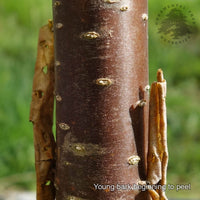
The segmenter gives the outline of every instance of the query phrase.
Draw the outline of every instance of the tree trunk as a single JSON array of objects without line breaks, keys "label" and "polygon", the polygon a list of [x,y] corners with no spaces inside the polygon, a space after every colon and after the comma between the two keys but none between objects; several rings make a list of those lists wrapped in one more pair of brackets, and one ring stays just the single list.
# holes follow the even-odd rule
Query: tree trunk
[{"label": "tree trunk", "polygon": [[55,52],[56,110],[57,158],[55,184],[57,190],[56,199],[60,200],[69,199],[108,200],[124,199],[128,200],[137,199],[148,199],[147,194],[136,189],[124,188],[134,184],[141,180],[146,180],[146,166],[148,131],[148,70],[147,35],[147,0],[142,1],[134,0],[89,0],[57,1],[53,0],[54,14]]}]

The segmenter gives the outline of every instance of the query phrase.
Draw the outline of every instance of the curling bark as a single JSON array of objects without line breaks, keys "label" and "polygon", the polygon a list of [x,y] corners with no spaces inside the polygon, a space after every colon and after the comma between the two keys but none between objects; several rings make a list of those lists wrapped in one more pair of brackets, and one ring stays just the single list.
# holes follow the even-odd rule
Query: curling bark
[{"label": "curling bark", "polygon": [[55,158],[55,143],[53,133],[52,134],[53,117],[54,95],[53,96],[54,86],[54,50],[53,46],[54,40],[52,29],[52,21],[49,21],[49,24],[44,26],[40,29],[38,43],[38,50],[34,76],[33,80],[32,97],[31,107],[30,112],[30,116],[29,120],[33,123],[34,141],[35,153],[35,163],[37,183],[37,200],[54,200],[55,198],[54,178]]},{"label": "curling bark", "polygon": [[80,199],[97,200],[107,199],[111,200],[122,199],[130,200],[135,199],[148,199],[147,193],[136,190],[125,190],[117,188],[113,191],[109,187],[102,189],[99,185],[116,185],[138,184],[138,180],[146,180],[146,168],[148,125],[148,66],[147,43],[147,0],[83,0],[65,1],[53,0],[55,45],[55,84],[56,102],[57,146],[56,169],[55,186],[57,190],[56,195],[57,200],[71,199],[82,200]]}]

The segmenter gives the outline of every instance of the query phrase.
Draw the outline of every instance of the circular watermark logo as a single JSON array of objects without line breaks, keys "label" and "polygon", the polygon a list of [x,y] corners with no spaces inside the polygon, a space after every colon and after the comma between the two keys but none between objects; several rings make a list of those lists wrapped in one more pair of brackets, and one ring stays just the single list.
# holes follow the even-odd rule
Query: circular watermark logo
[{"label": "circular watermark logo", "polygon": [[191,10],[187,7],[183,5],[177,4],[172,4],[166,6],[161,9],[156,18],[156,21],[157,31],[160,35],[160,39],[165,43],[175,45],[184,43],[188,41],[192,36],[195,30],[195,19],[193,14]]}]

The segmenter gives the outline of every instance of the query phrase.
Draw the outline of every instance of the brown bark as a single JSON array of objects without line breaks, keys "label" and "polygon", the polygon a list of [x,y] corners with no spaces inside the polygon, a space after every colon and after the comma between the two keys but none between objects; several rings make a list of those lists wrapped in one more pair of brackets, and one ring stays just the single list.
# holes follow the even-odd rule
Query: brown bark
[{"label": "brown bark", "polygon": [[[147,179],[151,185],[157,185],[162,186],[166,185],[166,178],[168,159],[167,136],[167,129],[166,108],[166,104],[165,100],[166,96],[166,82],[163,77],[163,72],[159,69],[157,73],[157,82],[152,83],[151,87],[149,113],[149,137],[148,160],[148,168]],[[167,197],[165,195],[165,191],[161,189],[157,190],[149,190],[149,194],[150,193],[153,200],[167,200]]]},{"label": "brown bark", "polygon": [[[53,0],[54,12],[55,52],[56,104],[57,144],[57,161],[55,185],[57,190],[56,199],[61,200],[67,199],[110,200],[122,199],[133,200],[140,191],[136,190],[120,190],[116,188],[113,192],[110,188],[103,189],[95,189],[95,184],[104,185],[131,184],[137,184],[140,179],[146,179],[147,134],[148,130],[148,97],[146,89],[148,84],[147,28],[147,1],[128,0],[124,1],[114,0],[89,0],[57,1]],[[141,193],[137,199],[147,199],[146,193]]]},{"label": "brown bark", "polygon": [[53,170],[55,166],[55,144],[54,137],[52,133],[53,115],[53,109],[54,97],[53,93],[54,89],[54,53],[53,42],[52,22],[48,22],[50,23],[40,29],[38,45],[38,50],[37,59],[35,67],[35,72],[33,81],[32,100],[31,105],[30,120],[33,124],[34,135],[35,157],[35,162],[37,182],[37,200],[54,200],[55,196],[54,179],[54,172]]}]

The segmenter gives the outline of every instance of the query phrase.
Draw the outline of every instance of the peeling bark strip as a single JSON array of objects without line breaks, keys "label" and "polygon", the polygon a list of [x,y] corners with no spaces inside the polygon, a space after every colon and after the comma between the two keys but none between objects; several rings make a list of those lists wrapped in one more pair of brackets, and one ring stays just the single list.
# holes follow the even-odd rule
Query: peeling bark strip
[{"label": "peeling bark strip", "polygon": [[53,93],[54,89],[54,53],[53,40],[52,23],[50,20],[48,25],[44,26],[40,29],[38,45],[38,50],[37,59],[35,67],[35,72],[33,82],[32,98],[30,116],[30,120],[33,124],[34,135],[35,157],[35,162],[37,181],[37,200],[55,200],[55,191],[53,183],[54,182],[54,178],[55,156],[54,158],[55,150],[55,143],[54,138],[52,133],[53,113],[53,109],[54,97]]},{"label": "peeling bark strip", "polygon": [[[147,179],[151,185],[159,185],[163,186],[166,185],[166,178],[168,158],[167,137],[167,129],[166,108],[166,104],[165,100],[166,94],[166,82],[163,77],[163,72],[159,69],[157,73],[157,82],[154,82],[151,87],[150,100],[149,131],[149,139],[148,162],[148,170]],[[167,200],[165,193],[162,189],[156,191],[154,190],[148,190],[153,200]]]},{"label": "peeling bark strip", "polygon": [[[119,190],[115,189],[115,191],[95,189],[94,184],[136,184],[141,178],[146,177],[147,138],[148,132],[148,94],[145,89],[148,84],[147,26],[147,16],[144,21],[143,13],[147,13],[147,0],[75,0],[71,1],[65,0],[53,0],[55,34],[55,51],[56,69],[55,73],[56,83],[56,93],[57,97],[56,106],[57,144],[58,149],[57,153],[56,186],[57,189],[56,200],[72,199],[103,200],[115,200],[120,199],[133,200],[140,191],[136,190]],[[137,114],[131,119],[129,111],[132,105],[136,105],[139,100],[144,100],[138,108],[139,118]],[[139,119],[141,122],[137,127],[131,127]],[[136,144],[144,150],[137,152]],[[144,193],[137,199],[144,199]]]}]

